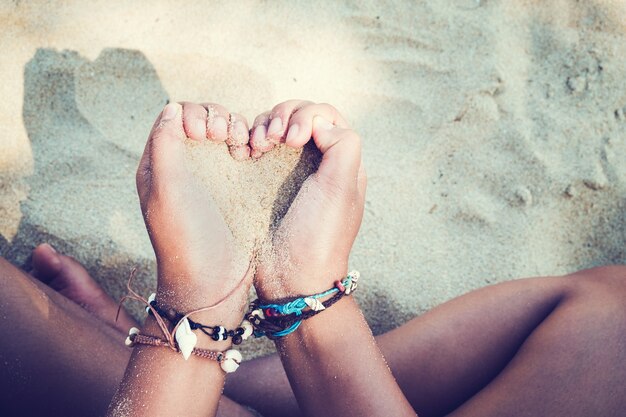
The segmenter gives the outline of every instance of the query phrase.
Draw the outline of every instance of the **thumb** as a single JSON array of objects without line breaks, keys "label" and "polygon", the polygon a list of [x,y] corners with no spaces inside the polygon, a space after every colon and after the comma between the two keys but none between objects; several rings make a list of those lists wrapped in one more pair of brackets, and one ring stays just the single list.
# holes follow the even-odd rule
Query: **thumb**
[{"label": "thumb", "polygon": [[313,121],[312,137],[316,145],[323,155],[322,161],[318,170],[318,174],[326,179],[331,181],[336,184],[344,186],[354,185],[356,186],[361,165],[361,140],[358,134],[350,129],[339,128],[320,116],[316,116]]},{"label": "thumb", "polygon": [[143,203],[153,187],[159,187],[164,183],[176,178],[182,178],[186,173],[184,147],[185,134],[182,119],[182,106],[177,103],[168,103],[157,119],[151,131],[138,168],[136,180],[140,199]]}]

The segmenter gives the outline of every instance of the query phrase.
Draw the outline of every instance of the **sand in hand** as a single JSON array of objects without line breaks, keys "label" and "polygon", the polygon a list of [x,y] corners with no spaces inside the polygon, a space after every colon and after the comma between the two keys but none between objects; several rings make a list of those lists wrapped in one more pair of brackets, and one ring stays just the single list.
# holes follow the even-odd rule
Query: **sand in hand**
[{"label": "sand in hand", "polygon": [[316,171],[321,159],[321,154],[311,141],[302,149],[294,149],[281,144],[257,160],[236,161],[230,155],[225,144],[218,144],[206,141],[202,142],[187,140],[186,155],[190,170],[211,195],[233,234],[237,246],[246,254],[250,254],[267,240],[270,230],[280,222],[307,177]]}]

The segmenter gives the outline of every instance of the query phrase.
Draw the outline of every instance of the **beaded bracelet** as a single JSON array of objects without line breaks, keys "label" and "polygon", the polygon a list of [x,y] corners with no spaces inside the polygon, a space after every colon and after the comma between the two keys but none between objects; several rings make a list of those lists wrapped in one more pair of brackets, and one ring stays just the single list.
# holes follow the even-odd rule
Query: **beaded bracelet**
[{"label": "beaded bracelet", "polygon": [[[283,304],[261,304],[258,299],[252,303],[246,318],[254,327],[255,338],[265,336],[271,339],[282,337],[294,332],[301,324],[303,320],[310,318],[331,306],[343,297],[351,294],[357,287],[360,275],[358,271],[351,271],[343,281],[338,280],[334,282],[334,287],[324,292],[310,296],[296,298]],[[322,303],[321,299],[330,295],[333,296]]]},{"label": "beaded bracelet", "polygon": [[[248,271],[235,287],[225,296],[215,304],[192,311],[181,316],[170,332],[164,319],[151,303],[132,289],[131,284],[136,272],[136,268],[131,271],[127,285],[129,295],[124,296],[120,301],[116,317],[116,322],[119,316],[123,302],[127,299],[132,299],[144,303],[150,310],[155,319],[158,326],[165,338],[164,343],[160,346],[166,346],[173,350],[182,354],[186,361],[193,354],[197,341],[197,337],[193,332],[190,325],[188,317],[197,313],[217,308],[225,302],[244,285],[245,279],[250,271],[250,266]],[[134,328],[129,333],[127,340],[127,345],[132,345],[135,335],[131,340],[131,333],[138,333],[138,329]],[[239,351],[231,350],[238,353],[230,353],[235,358],[241,358]],[[228,368],[233,368],[230,364]],[[233,372],[235,368],[228,372]]]},{"label": "beaded bracelet", "polygon": [[[198,330],[198,329],[215,341],[226,340],[231,337],[233,344],[238,345],[249,338],[253,333],[253,327],[247,320],[243,320],[239,327],[233,330],[228,330],[223,326],[210,326],[199,323],[187,318],[191,330]],[[157,313],[166,318],[172,323],[178,323],[184,316],[183,314],[173,311],[165,311],[159,307],[156,301],[156,294],[152,293],[148,298],[149,306],[146,307],[146,312],[151,316],[153,308]]]},{"label": "beaded bracelet", "polygon": [[[194,347],[191,353],[199,357],[215,361],[219,363],[221,368],[227,373],[231,373],[236,371],[242,361],[242,356],[239,351],[232,349],[222,352],[208,350]],[[179,351],[176,346],[171,346],[166,340],[152,336],[142,335],[137,327],[133,327],[129,330],[129,334],[125,342],[126,346],[132,347],[138,344],[152,346],[173,348],[174,350]]]}]

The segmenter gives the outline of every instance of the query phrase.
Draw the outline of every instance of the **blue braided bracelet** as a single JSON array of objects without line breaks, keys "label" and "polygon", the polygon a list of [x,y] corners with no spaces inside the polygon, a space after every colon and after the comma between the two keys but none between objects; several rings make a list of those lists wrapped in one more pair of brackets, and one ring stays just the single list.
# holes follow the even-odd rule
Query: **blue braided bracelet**
[{"label": "blue braided bracelet", "polygon": [[287,336],[295,331],[301,324],[303,320],[297,320],[286,328],[278,331],[269,332],[259,328],[260,321],[273,322],[272,317],[281,318],[291,315],[298,317],[302,315],[304,310],[308,308],[316,312],[322,311],[326,308],[320,299],[335,295],[340,292],[348,295],[357,288],[357,284],[360,274],[356,271],[352,271],[341,281],[336,281],[334,287],[324,292],[308,296],[297,298],[284,304],[264,304],[260,305],[250,313],[251,318],[258,317],[252,323],[255,327],[255,337],[268,336],[274,338]]}]

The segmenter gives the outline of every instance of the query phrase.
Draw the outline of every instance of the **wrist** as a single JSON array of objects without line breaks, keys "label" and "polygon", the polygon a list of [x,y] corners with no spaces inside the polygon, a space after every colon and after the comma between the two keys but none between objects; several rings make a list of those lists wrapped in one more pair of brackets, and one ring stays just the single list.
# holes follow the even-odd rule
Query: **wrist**
[{"label": "wrist", "polygon": [[248,303],[249,284],[241,288],[229,294],[216,296],[192,295],[185,297],[179,292],[175,293],[168,291],[164,291],[161,287],[157,290],[156,297],[156,302],[160,309],[167,313],[169,320],[173,321],[176,316],[182,316],[194,312],[189,318],[195,321],[210,324],[228,326],[239,325],[247,307]]},{"label": "wrist", "polygon": [[193,317],[211,319],[220,319],[230,323],[237,320],[232,317],[242,316],[246,308],[253,274],[251,266],[246,270],[239,270],[238,272],[229,274],[227,279],[223,279],[217,284],[213,284],[210,280],[194,279],[188,277],[184,279],[176,277],[172,280],[172,275],[166,275],[159,271],[156,299],[159,305],[180,314],[185,314],[209,307],[209,309],[195,313]]},{"label": "wrist", "polygon": [[267,269],[259,268],[254,281],[256,291],[260,299],[264,301],[269,301],[282,299],[291,297],[304,296],[319,293],[327,290],[332,287],[337,280],[341,280],[346,277],[348,271],[347,262],[328,268],[322,268],[314,269],[310,268],[297,270],[291,269],[288,273],[284,270],[276,273],[270,273]]}]

